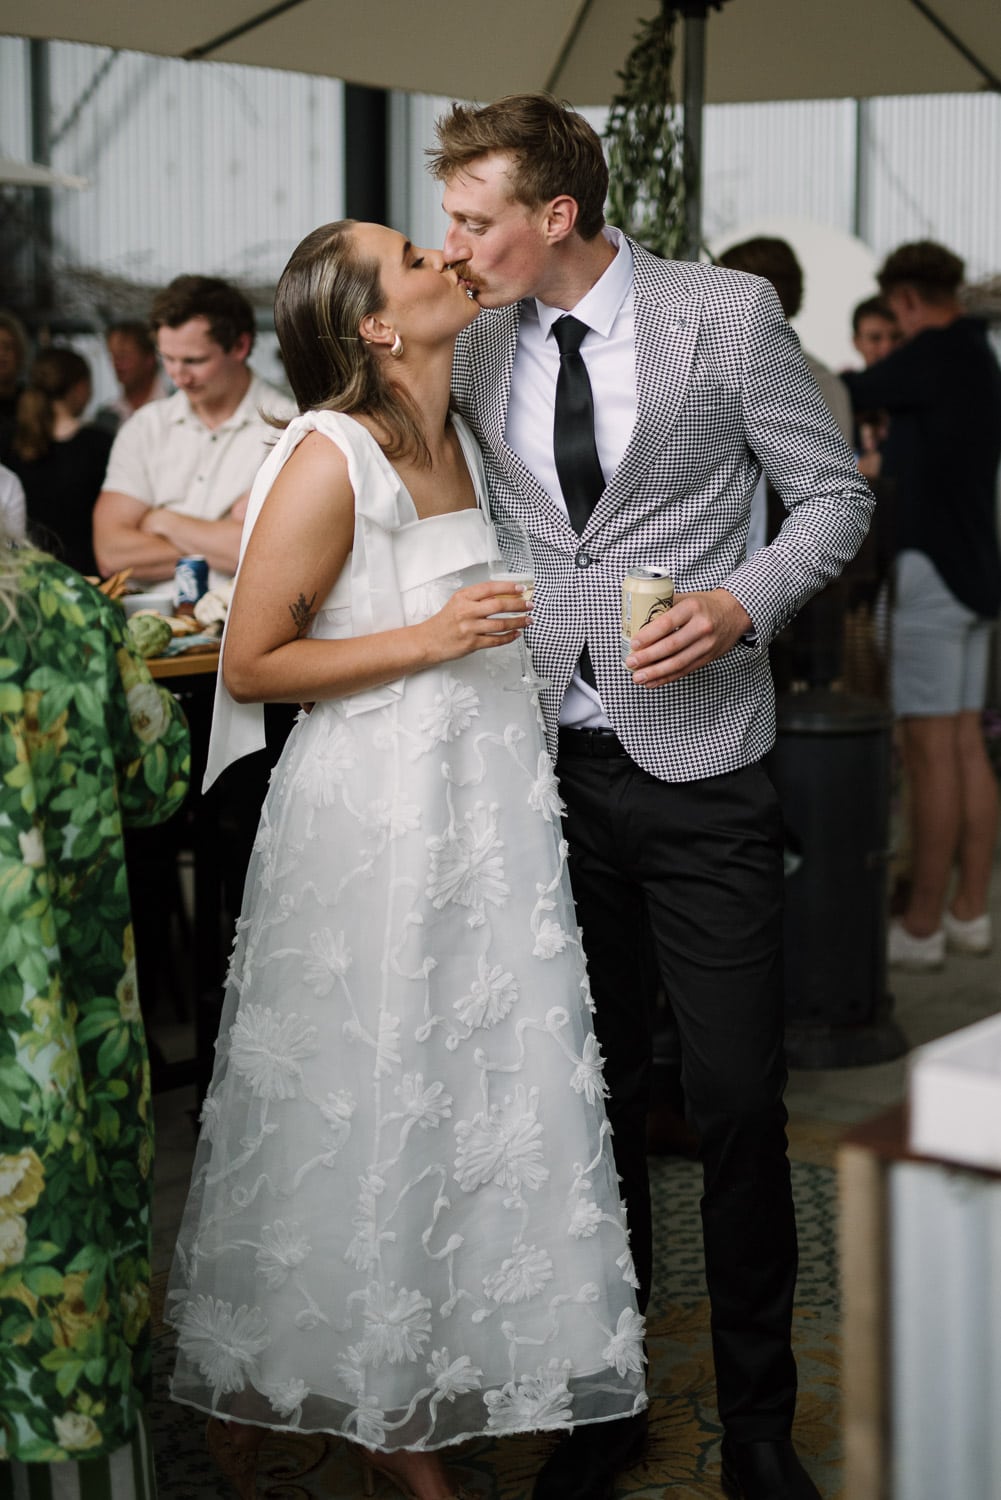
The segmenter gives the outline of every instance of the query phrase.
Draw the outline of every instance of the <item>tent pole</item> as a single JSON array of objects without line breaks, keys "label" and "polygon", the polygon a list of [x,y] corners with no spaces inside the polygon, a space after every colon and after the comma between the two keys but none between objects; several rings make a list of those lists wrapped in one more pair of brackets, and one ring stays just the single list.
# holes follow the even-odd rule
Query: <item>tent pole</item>
[{"label": "tent pole", "polygon": [[344,101],[345,217],[384,225],[389,219],[387,156],[389,96],[386,90],[344,83]]},{"label": "tent pole", "polygon": [[852,234],[868,244],[869,220],[869,181],[871,138],[871,100],[855,99],[855,144]]},{"label": "tent pole", "polygon": [[685,258],[690,261],[698,260],[702,241],[702,141],[703,105],[705,92],[706,4],[693,3],[685,6],[683,104],[684,112]]}]

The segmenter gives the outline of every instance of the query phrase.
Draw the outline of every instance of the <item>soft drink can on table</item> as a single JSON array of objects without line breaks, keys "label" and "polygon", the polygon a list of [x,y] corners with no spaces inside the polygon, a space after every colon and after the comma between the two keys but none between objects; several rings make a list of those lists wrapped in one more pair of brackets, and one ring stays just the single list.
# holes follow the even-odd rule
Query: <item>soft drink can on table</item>
[{"label": "soft drink can on table", "polygon": [[631,641],[640,628],[673,606],[674,580],[666,569],[654,567],[638,567],[629,570],[623,579],[622,592],[621,651],[623,662],[632,653]]},{"label": "soft drink can on table", "polygon": [[191,607],[201,599],[208,589],[208,564],[204,555],[181,557],[176,564],[174,577],[175,607],[179,608],[184,605]]}]

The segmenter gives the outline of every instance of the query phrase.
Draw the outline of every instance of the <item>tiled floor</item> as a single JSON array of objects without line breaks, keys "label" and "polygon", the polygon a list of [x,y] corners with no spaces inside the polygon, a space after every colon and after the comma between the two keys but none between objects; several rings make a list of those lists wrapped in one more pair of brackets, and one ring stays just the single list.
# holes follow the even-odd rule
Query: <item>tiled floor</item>
[{"label": "tiled floor", "polygon": [[[906,1057],[893,1062],[869,1067],[793,1071],[786,1097],[791,1117],[790,1134],[794,1156],[831,1161],[840,1131],[902,1101],[906,1091]],[[943,972],[929,975],[892,974],[893,1013],[909,1044],[915,1046],[1001,1011],[1001,948],[988,958],[950,958]],[[156,1096],[157,1148],[155,1178],[153,1273],[167,1269],[187,1190],[195,1138],[193,1086]],[[153,1029],[168,1058],[179,1056],[190,1046],[192,1027],[174,1022],[163,1024],[154,1019]],[[995,929],[1001,935],[1001,860],[994,882],[993,913]]]},{"label": "tiled floor", "polygon": [[[789,1154],[796,1163],[833,1164],[838,1141],[846,1129],[900,1102],[906,1093],[906,1057],[874,1067],[795,1071],[789,1080]],[[911,1047],[1001,1011],[1001,953],[986,959],[949,959],[944,971],[931,975],[892,974],[893,1016]],[[156,1193],[153,1235],[153,1272],[167,1272],[188,1189],[195,1139],[195,1086],[156,1096]],[[692,1490],[669,1479],[675,1470],[657,1460],[630,1477],[630,1485],[648,1485],[634,1494],[716,1494],[716,1453],[713,1449],[707,1486]],[[155,1025],[156,1039],[169,1060],[191,1050],[192,1027],[175,1023]],[[816,1481],[824,1488],[824,1472],[832,1485],[821,1492],[848,1500],[839,1484],[839,1466],[821,1470],[817,1449],[802,1449],[811,1455]],[[1001,936],[1001,863],[996,871],[993,922]],[[821,1400],[821,1422],[837,1434],[836,1403]],[[345,1494],[342,1466],[332,1489],[324,1478],[322,1493]],[[808,1400],[799,1412],[810,1434]],[[807,1172],[807,1167],[794,1165],[794,1174]]]}]

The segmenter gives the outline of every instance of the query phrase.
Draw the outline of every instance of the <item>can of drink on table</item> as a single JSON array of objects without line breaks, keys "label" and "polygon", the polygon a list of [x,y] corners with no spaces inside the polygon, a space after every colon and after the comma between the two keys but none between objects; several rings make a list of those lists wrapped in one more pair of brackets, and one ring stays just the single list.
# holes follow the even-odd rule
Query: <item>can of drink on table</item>
[{"label": "can of drink on table", "polygon": [[208,590],[208,565],[205,557],[198,555],[180,558],[176,564],[174,579],[175,607],[178,612],[192,613],[194,606]]},{"label": "can of drink on table", "polygon": [[666,569],[651,567],[638,567],[629,570],[623,579],[622,592],[621,651],[623,662],[632,653],[631,641],[639,629],[673,606],[674,581]]}]

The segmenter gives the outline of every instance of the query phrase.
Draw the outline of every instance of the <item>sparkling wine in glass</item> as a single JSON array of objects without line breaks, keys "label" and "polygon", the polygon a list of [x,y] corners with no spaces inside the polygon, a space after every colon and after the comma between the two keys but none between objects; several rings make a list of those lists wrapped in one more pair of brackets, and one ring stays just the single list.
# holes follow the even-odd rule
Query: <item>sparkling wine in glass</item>
[{"label": "sparkling wine in glass", "polygon": [[[519,522],[507,520],[495,520],[492,525],[496,543],[496,555],[489,560],[489,571],[492,579],[512,584],[513,588],[523,590],[526,607],[531,608],[535,581],[534,565],[527,532]],[[534,673],[523,632],[519,632],[517,643],[522,667],[518,683],[507,685],[508,690],[519,691],[530,689],[536,692],[546,684]],[[509,612],[500,612],[496,618],[514,618]]]}]

